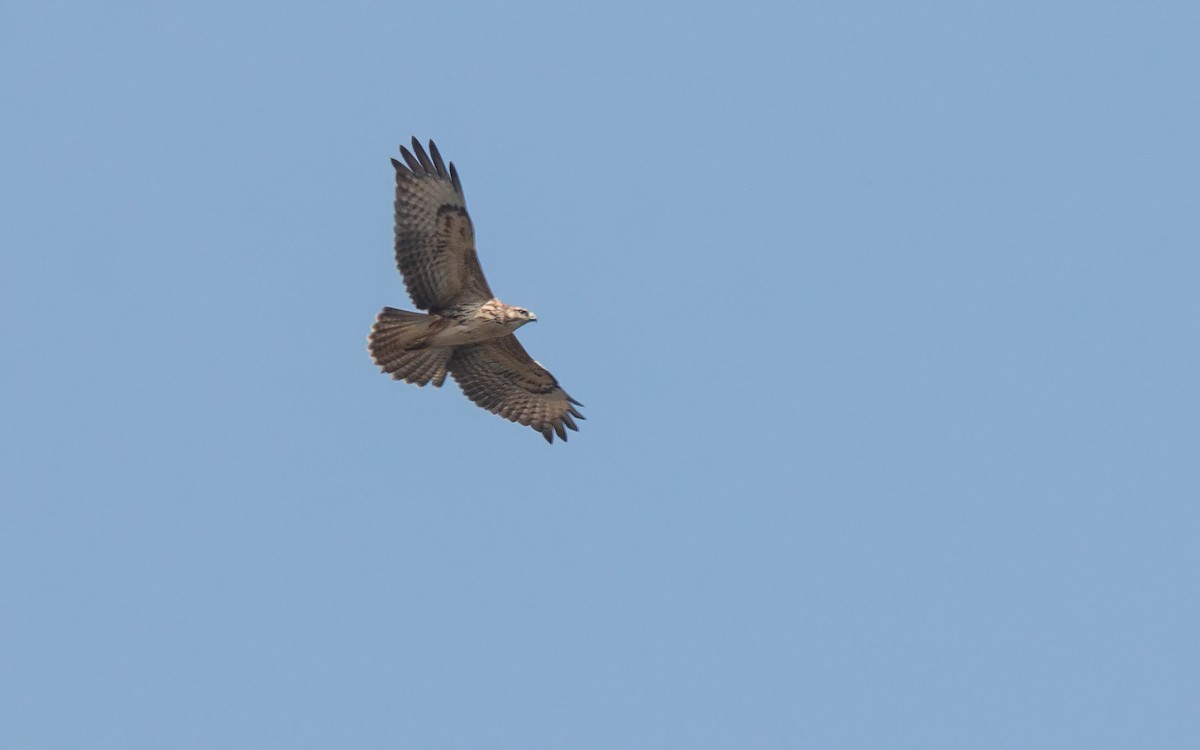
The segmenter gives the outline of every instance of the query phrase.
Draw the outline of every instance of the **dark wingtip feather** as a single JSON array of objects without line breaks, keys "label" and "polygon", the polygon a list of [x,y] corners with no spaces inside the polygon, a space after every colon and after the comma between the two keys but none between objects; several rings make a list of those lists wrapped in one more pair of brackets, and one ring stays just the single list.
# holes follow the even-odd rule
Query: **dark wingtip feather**
[{"label": "dark wingtip feather", "polygon": [[451,162],[448,167],[433,140],[429,141],[429,152],[414,135],[411,140],[411,149],[402,145],[399,148],[404,164],[395,159],[391,160],[398,174],[410,177],[432,176],[450,180],[457,192],[462,195],[462,186],[455,165]]},{"label": "dark wingtip feather", "polygon": [[578,406],[586,408],[584,404],[567,395],[567,400],[571,403]]},{"label": "dark wingtip feather", "polygon": [[420,163],[413,155],[410,151],[403,146],[400,146],[400,151],[410,171],[415,175],[419,173],[421,169]]},{"label": "dark wingtip feather", "polygon": [[420,163],[424,173],[431,176],[436,174],[436,170],[433,164],[424,148],[414,136],[413,141],[414,152]]},{"label": "dark wingtip feather", "polygon": [[562,423],[560,422],[554,424],[555,431],[561,440],[565,442],[567,441],[567,434],[565,429]]},{"label": "dark wingtip feather", "polygon": [[437,171],[438,177],[447,178],[448,174],[445,163],[440,154],[433,140],[429,140],[429,144],[430,154],[433,159],[434,165]]},{"label": "dark wingtip feather", "polygon": [[550,428],[545,428],[542,432],[543,436],[548,443],[553,443],[553,433]]}]

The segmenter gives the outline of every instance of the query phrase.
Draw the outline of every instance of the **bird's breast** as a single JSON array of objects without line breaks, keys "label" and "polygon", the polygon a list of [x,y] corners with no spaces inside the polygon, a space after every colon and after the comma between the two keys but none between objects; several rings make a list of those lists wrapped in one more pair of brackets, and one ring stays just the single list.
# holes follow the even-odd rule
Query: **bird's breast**
[{"label": "bird's breast", "polygon": [[510,327],[489,316],[481,316],[475,314],[440,316],[446,324],[431,337],[429,345],[441,347],[470,345],[505,336],[512,332]]}]

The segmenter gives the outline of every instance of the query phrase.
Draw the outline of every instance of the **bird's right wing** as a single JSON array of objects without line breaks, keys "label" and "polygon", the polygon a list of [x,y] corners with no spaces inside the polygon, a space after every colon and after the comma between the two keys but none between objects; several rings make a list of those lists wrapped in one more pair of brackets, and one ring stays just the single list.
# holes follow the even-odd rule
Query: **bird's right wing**
[{"label": "bird's right wing", "polygon": [[402,146],[400,150],[405,163],[392,159],[396,174],[395,222],[395,252],[397,264],[414,304],[422,310],[436,310],[457,304],[483,302],[493,297],[477,258],[472,224],[466,208],[461,183],[453,163],[447,168],[435,144],[430,140],[428,154],[414,136],[412,140],[413,153]]}]

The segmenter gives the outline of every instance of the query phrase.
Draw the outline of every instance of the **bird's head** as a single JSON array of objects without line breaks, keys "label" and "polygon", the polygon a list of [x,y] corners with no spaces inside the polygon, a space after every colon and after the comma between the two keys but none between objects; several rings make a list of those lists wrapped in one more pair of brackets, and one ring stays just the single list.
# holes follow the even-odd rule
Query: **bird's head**
[{"label": "bird's head", "polygon": [[536,322],[537,316],[532,312],[524,308],[513,306],[507,306],[504,314],[505,322],[515,330],[517,328],[529,322]]},{"label": "bird's head", "polygon": [[523,307],[512,307],[509,311],[509,319],[519,327],[527,323],[534,323],[538,322],[538,316],[527,310]]}]

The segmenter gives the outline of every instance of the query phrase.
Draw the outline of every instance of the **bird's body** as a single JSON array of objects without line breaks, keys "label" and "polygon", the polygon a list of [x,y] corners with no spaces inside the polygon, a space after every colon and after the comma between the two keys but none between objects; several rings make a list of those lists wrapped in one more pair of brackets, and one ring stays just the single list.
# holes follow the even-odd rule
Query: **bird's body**
[{"label": "bird's body", "polygon": [[536,319],[524,309],[507,305],[494,298],[481,304],[464,304],[446,308],[424,316],[423,329],[414,333],[414,338],[403,343],[406,349],[420,349],[432,347],[452,347],[479,343],[509,335],[522,325]]},{"label": "bird's body", "polygon": [[492,295],[476,256],[473,228],[464,203],[461,184],[452,162],[448,170],[432,140],[428,154],[414,137],[413,152],[400,148],[407,166],[396,161],[395,243],[396,261],[415,305],[429,314],[415,313],[387,307],[379,314],[368,340],[372,359],[385,372],[412,384],[441,386],[449,373],[470,399],[485,409],[538,430],[551,443],[555,434],[566,441],[565,428],[578,429],[573,418],[584,419],[576,408],[580,404],[565,393],[547,370],[529,356],[513,334],[516,329],[537,319],[529,310],[503,303]]}]

